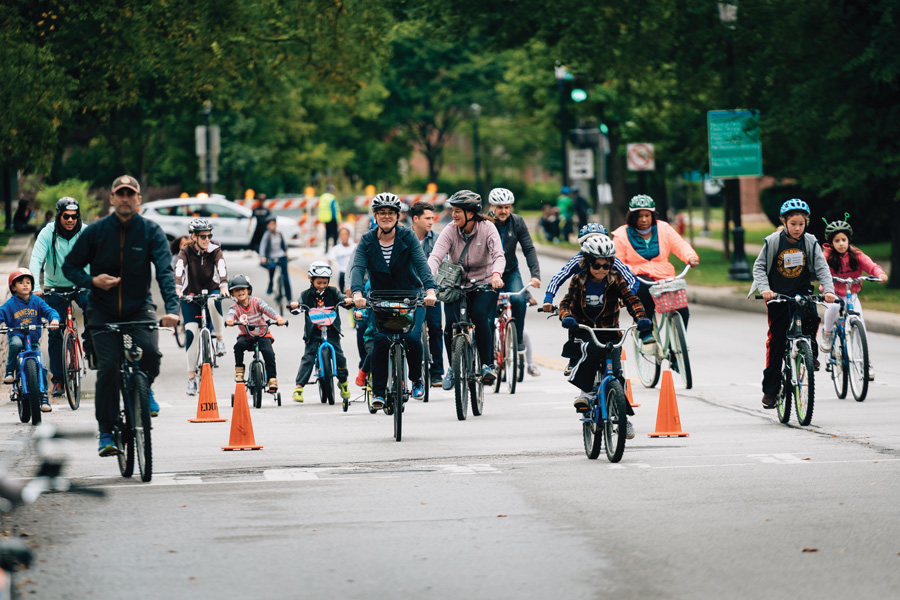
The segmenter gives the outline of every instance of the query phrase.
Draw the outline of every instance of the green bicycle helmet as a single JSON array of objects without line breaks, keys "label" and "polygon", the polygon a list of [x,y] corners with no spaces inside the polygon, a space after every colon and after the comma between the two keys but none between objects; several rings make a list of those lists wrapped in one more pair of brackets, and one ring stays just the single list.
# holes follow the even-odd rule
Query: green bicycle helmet
[{"label": "green bicycle helmet", "polygon": [[628,209],[629,207],[629,212],[644,210],[655,211],[655,201],[649,196],[645,194],[640,194],[633,197],[629,202]]},{"label": "green bicycle helmet", "polygon": [[852,228],[848,222],[849,213],[844,212],[844,220],[837,220],[830,222],[823,218],[826,224],[825,235],[826,240],[830,243],[837,233],[845,233],[849,239],[852,239],[853,232]]}]

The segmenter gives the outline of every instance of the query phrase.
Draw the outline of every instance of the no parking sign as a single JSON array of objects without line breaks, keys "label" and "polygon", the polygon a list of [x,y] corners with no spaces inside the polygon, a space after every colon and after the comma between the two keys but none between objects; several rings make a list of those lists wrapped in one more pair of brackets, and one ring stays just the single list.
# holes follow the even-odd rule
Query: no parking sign
[{"label": "no parking sign", "polygon": [[653,144],[643,143],[635,143],[631,144],[627,144],[627,167],[629,171],[650,171],[655,170],[655,165],[654,148]]}]

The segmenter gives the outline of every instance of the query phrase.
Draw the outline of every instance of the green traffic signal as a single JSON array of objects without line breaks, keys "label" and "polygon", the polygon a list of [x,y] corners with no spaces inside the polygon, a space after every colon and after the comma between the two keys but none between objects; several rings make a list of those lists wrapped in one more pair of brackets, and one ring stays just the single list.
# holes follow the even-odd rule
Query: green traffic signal
[{"label": "green traffic signal", "polygon": [[601,123],[599,127],[600,131],[604,134],[608,134],[608,128],[606,124],[605,123]]},{"label": "green traffic signal", "polygon": [[588,95],[584,89],[579,88],[575,88],[571,90],[570,97],[575,102],[581,102],[587,99]]}]

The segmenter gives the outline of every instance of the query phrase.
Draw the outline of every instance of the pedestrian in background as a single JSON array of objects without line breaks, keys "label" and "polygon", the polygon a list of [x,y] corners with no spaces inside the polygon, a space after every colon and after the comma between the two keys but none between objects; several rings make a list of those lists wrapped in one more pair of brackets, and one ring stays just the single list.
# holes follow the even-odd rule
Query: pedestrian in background
[{"label": "pedestrian in background", "polygon": [[574,211],[578,219],[578,225],[579,229],[585,226],[588,221],[588,201],[580,192],[580,188],[574,185],[571,189],[571,194],[573,198],[573,205]]},{"label": "pedestrian in background", "polygon": [[336,198],[333,193],[335,190],[334,186],[329,184],[326,188],[325,193],[319,198],[318,211],[318,220],[325,225],[325,251],[327,254],[329,247],[329,240],[334,244],[338,244],[338,227],[342,219],[340,209]]},{"label": "pedestrian in background", "polygon": [[263,235],[265,233],[268,219],[271,214],[269,210],[265,205],[267,197],[265,193],[260,193],[255,201],[252,216],[256,219],[254,232],[250,242],[250,249],[257,251]]},{"label": "pedestrian in background", "polygon": [[539,224],[545,238],[548,243],[558,243],[560,233],[558,213],[558,208],[545,204],[542,208],[542,215]]},{"label": "pedestrian in background", "polygon": [[559,211],[561,235],[562,240],[568,241],[573,229],[573,220],[574,210],[572,198],[570,197],[571,191],[569,187],[563,186],[556,201],[556,205]]}]

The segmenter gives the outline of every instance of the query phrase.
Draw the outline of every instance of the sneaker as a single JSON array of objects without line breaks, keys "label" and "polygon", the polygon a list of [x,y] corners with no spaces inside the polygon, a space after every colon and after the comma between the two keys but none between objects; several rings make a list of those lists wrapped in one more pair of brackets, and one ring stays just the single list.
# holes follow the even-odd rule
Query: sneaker
[{"label": "sneaker", "polygon": [[776,394],[771,394],[765,393],[762,398],[762,402],[763,408],[767,409],[771,409],[775,408],[776,404]]},{"label": "sneaker", "polygon": [[823,330],[822,335],[821,343],[819,345],[821,350],[825,352],[830,352],[832,347],[833,339],[833,331],[829,332]]},{"label": "sneaker", "polygon": [[442,383],[442,390],[451,390],[454,386],[454,382],[452,372],[448,371],[444,376]]},{"label": "sneaker", "polygon": [[496,373],[492,365],[483,365],[481,373],[483,383],[489,385],[493,384],[496,379]]},{"label": "sneaker", "polygon": [[235,367],[235,373],[234,380],[237,384],[244,381],[245,368],[242,366]]},{"label": "sneaker", "polygon": [[577,412],[587,412],[589,408],[589,405],[593,397],[592,393],[583,392],[577,396],[574,401],[574,406]]},{"label": "sneaker", "polygon": [[442,373],[432,373],[431,378],[431,387],[437,388],[442,387],[443,375]]},{"label": "sneaker", "polygon": [[216,355],[219,357],[223,357],[226,353],[226,348],[223,340],[217,339],[215,344],[216,350]]},{"label": "sneaker", "polygon": [[564,376],[568,377],[571,373],[573,368],[572,365],[568,364],[564,370]]},{"label": "sneaker", "polygon": [[372,408],[377,410],[382,409],[385,405],[385,400],[383,396],[375,395],[372,400],[371,403]]},{"label": "sneaker", "polygon": [[278,386],[277,379],[275,378],[270,378],[268,381],[268,390],[270,393],[274,393],[278,391]]},{"label": "sneaker", "polygon": [[198,392],[198,385],[196,376],[188,379],[186,390],[186,394],[190,396],[195,396]]},{"label": "sneaker", "polygon": [[118,449],[115,444],[113,436],[111,433],[100,433],[99,440],[99,456],[101,457],[112,456],[118,454]]},{"label": "sneaker", "polygon": [[343,400],[346,400],[350,398],[350,393],[348,389],[348,382],[339,382],[338,386],[340,391],[340,395]]},{"label": "sneaker", "polygon": [[14,382],[15,378],[13,372],[10,371],[5,374],[4,381],[4,383],[9,384],[15,383]]},{"label": "sneaker", "polygon": [[268,285],[266,294],[271,295],[273,292],[273,285],[271,284]]},{"label": "sneaker", "polygon": [[419,400],[423,400],[425,392],[424,387],[422,380],[418,380],[412,384],[412,395],[414,399]]},{"label": "sneaker", "polygon": [[540,371],[536,365],[532,364],[527,366],[527,373],[531,376],[536,377],[541,375]]},{"label": "sneaker", "polygon": [[625,434],[626,439],[633,439],[635,436],[635,432],[632,424],[630,421],[626,421],[626,436]]},{"label": "sneaker", "polygon": [[65,389],[62,383],[53,383],[52,396],[55,397],[62,397],[65,393]]},{"label": "sneaker", "polygon": [[41,406],[40,408],[41,412],[50,412],[52,411],[52,407],[48,399],[49,398],[44,397],[41,402]]},{"label": "sneaker", "polygon": [[814,359],[813,361],[814,371],[819,371],[821,365],[819,360],[818,359]]},{"label": "sneaker", "polygon": [[869,365],[868,374],[868,379],[870,382],[875,380],[875,375],[874,366],[873,366],[870,361]]},{"label": "sneaker", "polygon": [[366,383],[367,374],[364,370],[360,369],[357,375],[355,380],[355,384],[359,387],[365,387]]},{"label": "sneaker", "polygon": [[303,388],[301,387],[297,387],[294,391],[292,397],[295,402],[302,403],[303,401]]},{"label": "sneaker", "polygon": [[149,391],[149,406],[151,417],[157,417],[160,411],[159,405],[156,401],[154,392],[151,388]]}]

